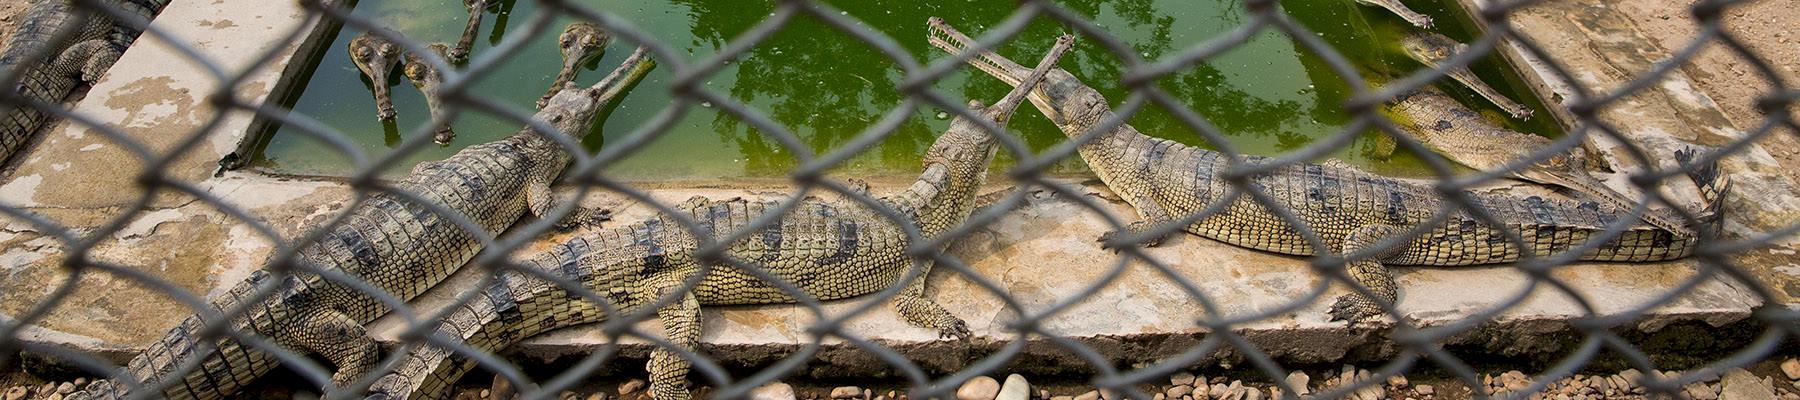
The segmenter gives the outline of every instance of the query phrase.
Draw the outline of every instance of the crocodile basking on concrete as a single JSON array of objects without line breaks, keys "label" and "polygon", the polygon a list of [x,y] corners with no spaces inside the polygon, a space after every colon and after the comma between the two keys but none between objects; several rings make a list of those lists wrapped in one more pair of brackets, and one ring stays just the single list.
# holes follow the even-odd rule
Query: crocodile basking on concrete
[{"label": "crocodile basking on concrete", "polygon": [[[402,70],[403,75],[411,82],[413,86],[421,91],[426,102],[427,107],[434,120],[442,113],[441,106],[441,100],[438,91],[443,82],[441,73],[429,63],[425,57],[420,54],[412,52],[407,52]],[[456,137],[449,121],[445,121],[437,127],[434,136],[434,142],[441,145],[450,143]],[[441,60],[448,62],[448,46],[442,43],[432,43],[426,47]]]},{"label": "crocodile basking on concrete", "polygon": [[[1522,160],[1551,145],[1551,139],[1504,128],[1465,107],[1459,101],[1436,89],[1429,86],[1405,94],[1390,102],[1389,108],[1403,127],[1402,131],[1455,162],[1482,171],[1499,170],[1516,160]],[[1564,188],[1621,210],[1631,210],[1639,201],[1613,189],[1587,171],[1588,158],[1582,147],[1559,153],[1510,174],[1519,179]],[[1641,216],[1645,222],[1668,231],[1691,235],[1696,232],[1678,216],[1657,208],[1650,208]]]},{"label": "crocodile basking on concrete", "polygon": [[[1102,95],[1063,70],[1052,70],[1030,99],[1071,138],[1093,135],[1077,151],[1103,182],[1138,211],[1143,220],[1131,223],[1126,231],[1101,238],[1111,246],[1120,246],[1129,234],[1196,214],[1221,201],[1219,210],[1184,227],[1187,232],[1242,247],[1292,255],[1355,254],[1346,264],[1348,275],[1376,296],[1375,300],[1354,293],[1338,298],[1328,312],[1332,318],[1355,322],[1381,315],[1379,304],[1394,304],[1398,292],[1387,265],[1456,266],[1514,262],[1528,253],[1538,257],[1557,255],[1593,239],[1602,243],[1575,257],[1583,261],[1663,261],[1688,256],[1701,237],[1628,220],[1627,212],[1601,203],[1475,192],[1462,193],[1499,223],[1495,224],[1443,199],[1432,186],[1365,173],[1342,163],[1284,165],[1233,183],[1231,156],[1142,134],[1126,123],[1110,131],[1088,132],[1114,115]],[[1716,223],[1718,206],[1728,181],[1711,166],[1690,166],[1690,174],[1710,203],[1704,219]],[[1314,248],[1295,228],[1246,194],[1232,196],[1236,185],[1254,186],[1313,232],[1328,248]],[[968,62],[1008,84],[1018,84],[1030,71],[990,51]],[[974,41],[933,17],[931,44],[958,53]],[[1382,249],[1373,246],[1416,227],[1423,232]],[[1243,156],[1245,168],[1269,163],[1268,157]],[[1601,237],[1607,225],[1626,224],[1618,236]],[[1507,231],[1519,234],[1528,248],[1521,249],[1504,236]],[[1156,245],[1162,238],[1144,239],[1146,245]],[[1677,153],[1685,164],[1693,153]],[[1439,212],[1449,213],[1439,222],[1432,217]]]},{"label": "crocodile basking on concrete", "polygon": [[1429,29],[1433,27],[1433,18],[1412,10],[1399,0],[1354,0],[1357,2],[1365,5],[1383,8],[1393,13],[1412,25],[1421,29]]},{"label": "crocodile basking on concrete", "polygon": [[[897,285],[913,268],[924,268],[895,296],[894,307],[906,322],[965,340],[971,335],[964,322],[924,296],[929,262],[914,260],[906,254],[912,242],[898,225],[860,203],[849,201],[834,203],[807,198],[777,221],[733,244],[726,256],[756,266],[820,300],[842,299],[874,293]],[[656,313],[670,342],[692,352],[700,338],[699,306],[794,303],[793,295],[732,265],[713,268],[692,290],[677,294],[684,280],[701,271],[693,253],[700,242],[672,218],[665,215],[622,227],[582,234],[531,258],[526,267],[574,282],[602,297],[621,314]],[[554,284],[521,272],[507,271],[482,295],[449,316],[436,333],[489,353],[547,330],[601,321],[609,317],[592,299],[570,294]],[[995,152],[995,138],[979,124],[958,117],[924,155],[924,173],[907,190],[876,200],[909,218],[923,237],[935,237],[958,225],[975,209],[976,197]],[[448,398],[450,384],[477,365],[473,361],[436,345],[417,348],[399,367],[371,388],[371,399]],[[695,221],[709,240],[723,240],[780,205],[739,199],[715,201],[697,197],[674,207]],[[680,400],[690,397],[685,379],[691,364],[676,353],[658,348],[648,364],[652,397],[658,400]],[[989,108],[972,102],[970,111],[1003,127],[1028,90],[1073,42],[1064,35],[1017,89]],[[643,308],[665,296],[678,296],[671,306],[653,311]]]},{"label": "crocodile basking on concrete", "polygon": [[388,83],[389,75],[402,59],[401,48],[387,39],[372,32],[364,32],[353,38],[348,44],[351,62],[370,81],[376,102],[378,119],[382,121],[393,121],[396,115],[392,101]]},{"label": "crocodile basking on concrete", "polygon": [[[546,135],[562,133],[578,140],[589,131],[598,110],[645,73],[651,64],[642,49],[595,88],[566,91],[533,117],[551,125],[557,132],[538,132],[531,128],[492,142],[471,146],[444,160],[418,164],[396,189],[465,217],[491,237],[526,213],[542,217],[554,207],[550,185],[573,156]],[[302,249],[297,263],[340,273],[366,283],[404,301],[439,283],[483,249],[477,237],[426,205],[383,191],[356,202],[343,221]],[[213,304],[220,311],[249,305],[243,315],[228,322],[235,331],[256,336],[300,354],[317,353],[337,367],[329,382],[335,389],[350,385],[373,368],[379,351],[362,326],[389,311],[388,305],[352,288],[304,271],[283,279],[270,297],[255,304],[245,304],[247,295],[272,282],[277,276],[259,270]],[[191,316],[132,360],[118,375],[159,391],[162,398],[213,399],[230,397],[248,382],[276,367],[280,361],[265,351],[230,338],[215,341],[200,335],[208,316]],[[73,398],[119,398],[129,396],[127,384],[103,379]],[[589,210],[563,222],[569,225],[602,219],[606,214]]]},{"label": "crocodile basking on concrete", "polygon": [[[95,82],[110,68],[139,35],[139,30],[125,23],[117,23],[108,15],[98,11],[78,10],[69,0],[38,0],[20,18],[21,22],[4,53],[0,53],[0,72],[14,76],[12,90],[0,111],[0,162],[4,162],[20,149],[51,115],[32,104],[57,108],[78,84]],[[168,0],[108,0],[101,3],[147,22],[168,4]],[[63,30],[73,31],[73,35],[59,40],[56,35]]]},{"label": "crocodile basking on concrete", "polygon": [[564,85],[576,78],[581,65],[599,58],[612,38],[596,24],[583,21],[569,24],[559,36],[558,43],[563,59],[563,65],[548,91],[536,102],[540,108]]},{"label": "crocodile basking on concrete", "polygon": [[[1468,46],[1443,35],[1433,32],[1410,33],[1401,40],[1403,51],[1416,61],[1435,68],[1442,68],[1443,63],[1458,54],[1465,52]],[[1529,119],[1533,113],[1531,109],[1505,96],[1484,82],[1466,67],[1459,66],[1445,71],[1448,75],[1514,117],[1520,119]]]}]

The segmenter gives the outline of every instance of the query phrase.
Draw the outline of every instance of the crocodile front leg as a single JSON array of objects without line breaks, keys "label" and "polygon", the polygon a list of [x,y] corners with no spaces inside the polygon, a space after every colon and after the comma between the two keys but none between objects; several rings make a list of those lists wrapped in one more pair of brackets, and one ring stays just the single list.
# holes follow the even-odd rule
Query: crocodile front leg
[{"label": "crocodile front leg", "polygon": [[973,337],[965,322],[946,310],[940,305],[926,297],[924,292],[926,279],[929,274],[932,264],[927,264],[926,269],[896,296],[893,303],[896,311],[902,319],[913,325],[938,330],[940,339],[952,337],[962,341],[968,341]]},{"label": "crocodile front leg", "polygon": [[102,39],[92,39],[75,44],[64,50],[53,62],[53,70],[74,71],[78,70],[81,74],[80,79],[86,83],[94,83],[115,63],[121,54],[109,41]]},{"label": "crocodile front leg", "polygon": [[358,322],[337,310],[322,310],[308,315],[299,320],[297,326],[284,341],[295,347],[305,349],[320,355],[333,363],[337,370],[332,377],[332,384],[339,388],[346,387],[374,368],[379,356],[379,350],[375,341]]},{"label": "crocodile front leg", "polygon": [[[1159,204],[1152,200],[1138,195],[1135,201],[1128,201],[1138,212],[1142,219],[1128,223],[1124,229],[1115,229],[1102,234],[1097,241],[1103,243],[1103,247],[1116,253],[1120,249],[1114,244],[1115,238],[1137,232],[1142,232],[1161,223],[1174,220]],[[1172,233],[1148,238],[1136,244],[1142,247],[1155,247],[1161,245]],[[1132,195],[1120,193],[1126,197]]]},{"label": "crocodile front leg", "polygon": [[[647,368],[650,380],[650,391],[654,400],[686,400],[690,398],[686,377],[691,368],[692,363],[675,352],[665,348],[658,348],[652,352]],[[663,327],[666,337],[672,344],[690,352],[695,352],[701,335],[700,308],[697,298],[690,291],[682,294],[680,299],[666,307],[658,310],[658,318]],[[665,276],[658,290],[658,298],[672,290],[680,290],[681,280]]]},{"label": "crocodile front leg", "polygon": [[[1354,292],[1340,296],[1328,310],[1331,321],[1348,321],[1353,326],[1358,322],[1374,318],[1383,312],[1379,304],[1395,304],[1397,300],[1397,285],[1391,272],[1380,260],[1397,253],[1405,246],[1395,246],[1372,257],[1359,258],[1347,262],[1346,267],[1350,277],[1378,298],[1371,299]],[[1392,225],[1376,224],[1365,226],[1354,231],[1346,237],[1340,253],[1345,254],[1363,250],[1375,244],[1383,238],[1399,233],[1402,229]]]},{"label": "crocodile front leg", "polygon": [[[535,178],[526,183],[525,193],[528,209],[532,215],[541,218],[548,214],[554,207],[556,202],[555,196],[549,186],[548,178]],[[585,207],[577,207],[574,211],[556,222],[555,228],[562,231],[568,231],[585,226],[591,226],[611,219],[611,210]]]}]

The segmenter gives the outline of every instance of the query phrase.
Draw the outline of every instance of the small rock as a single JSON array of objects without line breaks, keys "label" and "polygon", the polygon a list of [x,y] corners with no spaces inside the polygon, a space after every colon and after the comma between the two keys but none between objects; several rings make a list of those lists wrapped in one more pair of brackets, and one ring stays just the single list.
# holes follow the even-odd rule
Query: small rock
[{"label": "small rock", "polygon": [[1242,382],[1234,379],[1226,389],[1226,395],[1222,398],[1225,400],[1244,400],[1246,389],[1242,386]]},{"label": "small rock", "polygon": [[1310,389],[1308,386],[1310,382],[1310,376],[1300,371],[1293,371],[1285,379],[1292,390],[1296,391],[1296,395],[1304,396],[1310,394]]},{"label": "small rock", "polygon": [[1723,377],[1721,385],[1720,396],[1728,400],[1773,400],[1777,399],[1771,384],[1754,376],[1749,372],[1740,368],[1735,368],[1727,371]]},{"label": "small rock", "polygon": [[1620,375],[1612,375],[1607,378],[1611,389],[1616,392],[1627,392],[1631,390],[1631,384]]},{"label": "small rock", "polygon": [[1100,393],[1096,390],[1092,390],[1082,394],[1075,397],[1073,400],[1096,400],[1100,398]]},{"label": "small rock", "polygon": [[1170,399],[1179,399],[1183,396],[1190,395],[1193,391],[1193,387],[1185,384],[1177,384],[1164,390],[1163,394]]},{"label": "small rock", "polygon": [[1717,400],[1719,394],[1703,383],[1695,383],[1684,386],[1684,391],[1690,399],[1699,400]]},{"label": "small rock", "polygon": [[1395,375],[1388,378],[1387,381],[1388,385],[1395,388],[1404,388],[1409,385],[1409,381],[1405,376],[1401,375]]},{"label": "small rock", "polygon": [[1530,378],[1521,372],[1514,370],[1505,373],[1501,375],[1500,380],[1504,388],[1510,391],[1516,392],[1521,391],[1529,387],[1531,383]]},{"label": "small rock", "polygon": [[78,378],[73,381],[73,384],[77,387],[81,387],[88,383],[88,379],[84,377],[82,378]]},{"label": "small rock", "polygon": [[591,394],[584,398],[584,400],[605,400],[605,394],[598,392]]},{"label": "small rock", "polygon": [[1223,384],[1219,383],[1214,383],[1209,389],[1209,397],[1216,399],[1221,399],[1225,398],[1227,391],[1227,386]]},{"label": "small rock", "polygon": [[750,391],[749,398],[753,400],[795,400],[796,396],[793,387],[785,383],[779,382],[773,382],[758,387]]},{"label": "small rock", "polygon": [[[1069,396],[1053,396],[1048,398],[1050,400],[1075,400],[1075,397]],[[1097,397],[1097,392],[1096,395]]]},{"label": "small rock", "polygon": [[854,386],[842,386],[832,389],[829,396],[833,399],[854,399],[862,397],[863,391],[861,388]]},{"label": "small rock", "polygon": [[1037,394],[1037,398],[1046,400],[1051,398],[1051,396],[1047,390],[1040,389]]},{"label": "small rock", "polygon": [[487,399],[491,397],[490,395],[491,395],[490,389],[482,389],[479,393],[479,397],[483,399]]},{"label": "small rock", "polygon": [[[483,400],[484,398],[477,391],[469,390],[465,390],[457,393],[453,398],[455,400]],[[295,398],[299,398],[297,395]]]},{"label": "small rock", "polygon": [[956,398],[959,400],[994,400],[1000,389],[1000,383],[991,377],[979,376],[966,381],[956,392]]},{"label": "small rock", "polygon": [[7,400],[24,400],[30,395],[30,388],[23,386],[13,386],[6,391],[3,396],[0,396],[0,399]]},{"label": "small rock", "polygon": [[1626,384],[1625,388],[1635,388],[1640,385],[1644,374],[1636,369],[1621,371],[1618,375],[1623,378]]},{"label": "small rock", "polygon": [[572,391],[564,391],[559,394],[559,400],[574,400],[580,396]]},{"label": "small rock", "polygon": [[1789,380],[1800,380],[1800,358],[1791,358],[1780,364],[1780,368]]},{"label": "small rock", "polygon": [[1262,392],[1259,390],[1252,387],[1248,387],[1243,390],[1244,395],[1243,396],[1244,400],[1262,400]]},{"label": "small rock", "polygon": [[64,394],[60,393],[54,393],[49,396],[46,400],[63,400],[65,396]]},{"label": "small rock", "polygon": [[1030,385],[1026,379],[1022,375],[1016,374],[1009,375],[1001,386],[998,394],[994,399],[1001,400],[1028,400],[1031,396]]},{"label": "small rock", "polygon": [[501,375],[495,375],[490,386],[491,395],[483,397],[492,400],[508,400],[513,398],[515,391],[510,381]]},{"label": "small rock", "polygon": [[1422,384],[1414,387],[1414,392],[1422,396],[1430,396],[1435,394],[1435,390],[1434,386],[1426,384]]},{"label": "small rock", "polygon": [[1182,385],[1192,386],[1196,378],[1194,375],[1186,372],[1178,372],[1170,376],[1171,385],[1179,386]]},{"label": "small rock", "polygon": [[634,393],[642,389],[646,386],[646,382],[640,379],[632,379],[618,386],[617,392],[622,398],[626,395]]},{"label": "small rock", "polygon": [[1099,389],[1100,398],[1104,400],[1119,400],[1123,398],[1123,396],[1118,394],[1110,389],[1104,388]]}]

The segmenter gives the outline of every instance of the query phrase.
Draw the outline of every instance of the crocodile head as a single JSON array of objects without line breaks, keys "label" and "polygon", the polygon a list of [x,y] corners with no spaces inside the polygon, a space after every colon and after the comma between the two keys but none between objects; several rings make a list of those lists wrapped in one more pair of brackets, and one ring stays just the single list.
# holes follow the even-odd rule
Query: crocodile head
[{"label": "crocodile head", "polygon": [[377,105],[378,117],[381,121],[393,121],[395,114],[387,83],[388,75],[400,60],[400,48],[385,38],[365,31],[351,40],[348,45],[352,63],[366,76],[370,79]]},{"label": "crocodile head", "polygon": [[[1049,117],[1070,137],[1078,136],[1099,123],[1111,113],[1104,96],[1081,82],[1078,78],[1061,69],[1053,68],[1044,73],[1041,84],[1026,97],[1042,112]],[[983,51],[966,61],[978,69],[1017,88],[1032,74],[1033,70],[990,51]],[[974,40],[951,27],[940,18],[932,16],[929,20],[928,42],[952,54],[960,54],[976,44]]]},{"label": "crocodile head", "polygon": [[[426,57],[418,53],[408,52],[405,57],[405,61],[402,72],[409,82],[423,93],[430,114],[435,117],[441,113],[441,100],[438,93],[438,89],[442,84],[442,74],[428,62]],[[434,141],[439,144],[448,144],[454,137],[454,132],[448,123],[439,126],[434,135]],[[450,47],[443,43],[432,43],[426,47],[442,62],[447,62],[449,58],[448,54]]]},{"label": "crocodile head", "polygon": [[611,40],[611,36],[595,24],[587,22],[577,22],[569,25],[559,37],[559,45],[564,60],[565,68],[572,68],[589,61],[601,54]]},{"label": "crocodile head", "polygon": [[1433,65],[1446,61],[1457,54],[1465,50],[1467,46],[1441,34],[1433,32],[1411,33],[1401,39],[1402,49],[1408,56],[1421,63]]},{"label": "crocodile head", "polygon": [[649,58],[648,49],[641,46],[618,67],[591,87],[581,87],[573,83],[567,83],[546,101],[546,105],[535,114],[534,118],[548,123],[557,130],[579,140],[591,130],[593,118],[597,112],[597,105],[606,104],[640,79],[654,67],[655,62]]}]

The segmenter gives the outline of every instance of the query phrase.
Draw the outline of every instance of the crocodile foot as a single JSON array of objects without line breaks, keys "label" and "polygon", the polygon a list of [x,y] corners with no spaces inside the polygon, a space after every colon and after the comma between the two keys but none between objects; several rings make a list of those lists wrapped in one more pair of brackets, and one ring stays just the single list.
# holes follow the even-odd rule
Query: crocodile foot
[{"label": "crocodile foot", "polygon": [[[1121,249],[1111,244],[1117,237],[1137,232],[1150,227],[1148,223],[1141,221],[1134,222],[1122,229],[1116,229],[1103,233],[1096,241],[1102,243],[1102,247],[1116,254]],[[1157,236],[1136,243],[1137,246],[1146,248],[1160,246],[1168,238],[1165,236]]]},{"label": "crocodile foot", "polygon": [[1330,316],[1329,321],[1349,321],[1349,326],[1353,327],[1359,322],[1368,321],[1381,314],[1381,309],[1353,294],[1346,294],[1337,298],[1327,312]]},{"label": "crocodile foot", "polygon": [[610,209],[602,209],[584,208],[578,208],[554,225],[556,229],[562,232],[568,232],[582,227],[591,226],[597,226],[602,222],[611,220],[612,212]]},{"label": "crocodile foot", "polygon": [[939,338],[942,339],[954,338],[962,342],[968,342],[972,340],[973,333],[967,326],[966,322],[959,320],[948,326],[939,330]]}]

